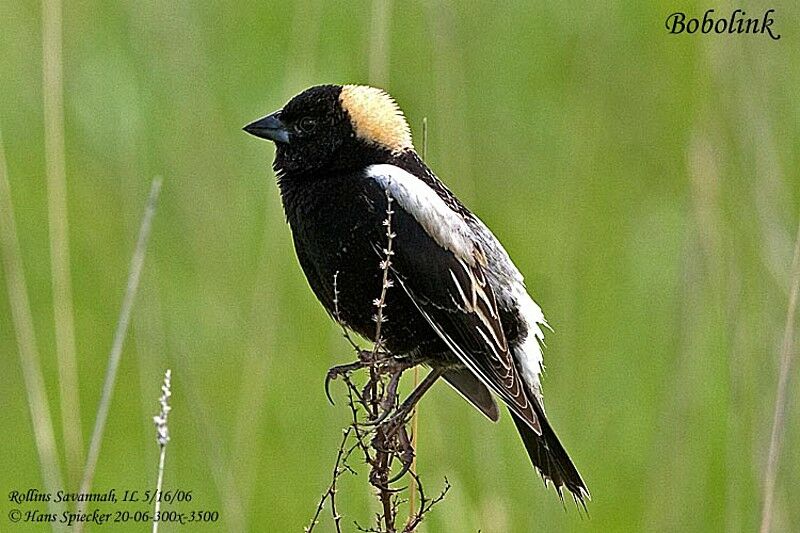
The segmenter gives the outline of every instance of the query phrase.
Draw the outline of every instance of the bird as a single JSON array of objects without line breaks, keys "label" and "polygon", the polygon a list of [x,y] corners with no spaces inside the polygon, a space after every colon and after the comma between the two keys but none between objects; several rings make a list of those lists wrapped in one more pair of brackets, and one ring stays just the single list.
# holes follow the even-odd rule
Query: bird
[{"label": "bird", "polygon": [[316,298],[333,318],[365,338],[375,341],[375,299],[382,291],[382,272],[377,266],[385,248],[387,209],[392,213],[392,279],[399,287],[385,293],[386,322],[382,324],[381,341],[393,355],[410,357],[431,367],[429,385],[440,376],[488,418],[496,422],[500,414],[494,395],[502,401],[510,413],[532,463],[547,484],[552,483],[561,498],[565,487],[582,506],[591,497],[586,485],[545,415],[541,384],[544,329],[549,328],[542,311],[527,292],[523,277],[498,239],[430,169],[415,150],[408,121],[396,101],[382,89],[366,85],[323,84],[311,87],[291,98],[282,108],[244,126],[244,132],[275,143],[274,172],[298,261]]}]

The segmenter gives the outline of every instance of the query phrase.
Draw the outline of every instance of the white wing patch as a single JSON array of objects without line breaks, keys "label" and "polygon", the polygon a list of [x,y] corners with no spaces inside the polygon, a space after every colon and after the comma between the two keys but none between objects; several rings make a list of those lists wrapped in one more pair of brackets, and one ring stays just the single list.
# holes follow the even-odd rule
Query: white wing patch
[{"label": "white wing patch", "polygon": [[543,360],[542,347],[544,340],[542,326],[549,327],[539,305],[529,296],[523,287],[516,299],[520,316],[527,326],[527,334],[513,348],[515,358],[520,362],[523,378],[533,391],[544,411],[544,406],[542,394],[540,376],[543,370]]},{"label": "white wing patch", "polygon": [[389,164],[378,164],[367,167],[366,174],[374,179],[409,213],[420,223],[428,234],[443,248],[453,253],[459,259],[472,266],[475,260],[473,253],[475,248],[473,240],[473,232],[462,217],[449,208],[436,192],[421,180],[399,167]]}]

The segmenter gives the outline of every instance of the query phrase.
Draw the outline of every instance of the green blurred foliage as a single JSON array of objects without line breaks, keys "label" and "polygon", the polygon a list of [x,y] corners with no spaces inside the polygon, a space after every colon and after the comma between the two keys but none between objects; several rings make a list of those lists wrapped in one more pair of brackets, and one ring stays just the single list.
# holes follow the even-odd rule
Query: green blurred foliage
[{"label": "green blurred foliage", "polygon": [[[569,7],[538,2],[397,2],[390,8],[386,50],[376,56],[386,79],[370,80],[370,48],[380,32],[370,2],[67,2],[64,8],[64,78],[69,224],[83,435],[88,442],[144,201],[153,175],[164,176],[164,185],[98,467],[95,489],[151,488],[155,481],[157,451],[152,424],[163,369],[172,367],[174,392],[166,487],[192,489],[196,507],[220,511],[224,530],[301,531],[327,484],[348,410],[327,405],[321,384],[327,368],[353,356],[308,289],[295,258],[270,166],[273,148],[240,132],[241,125],[276,108],[309,84],[379,81],[404,107],[419,145],[422,117],[429,119],[428,159],[433,169],[491,226],[514,258],[555,330],[547,339],[545,390],[549,415],[593,492],[588,521],[542,488],[507,417],[494,427],[442,385],[421,406],[419,468],[431,494],[448,478],[454,489],[425,522],[425,531],[752,531],[759,525],[763,482],[789,288],[789,268],[800,206],[800,51],[796,45],[800,10],[795,2],[775,6],[780,42],[761,36],[667,35],[663,19],[675,10],[701,16],[705,3],[624,2]],[[0,118],[32,310],[58,442],[62,446],[51,290],[43,138],[41,16],[38,2],[0,2]],[[0,271],[0,424],[4,429],[0,493],[42,485],[4,278]],[[797,370],[794,366],[776,495],[775,530],[800,530],[796,482],[800,478]],[[338,499],[346,524],[367,522],[375,508],[362,477],[344,481]],[[8,525],[4,501],[0,530],[29,530]],[[112,530],[142,530],[141,524]]]}]

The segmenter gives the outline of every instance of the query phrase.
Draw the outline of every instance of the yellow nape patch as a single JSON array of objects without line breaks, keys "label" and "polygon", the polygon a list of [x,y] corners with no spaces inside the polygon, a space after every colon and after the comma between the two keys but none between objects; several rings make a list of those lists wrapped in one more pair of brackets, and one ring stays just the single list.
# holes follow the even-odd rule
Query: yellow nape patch
[{"label": "yellow nape patch", "polygon": [[348,113],[355,132],[357,136],[369,142],[383,146],[395,152],[413,148],[410,128],[401,110],[392,97],[382,90],[374,87],[358,85],[344,85],[341,92],[340,101],[343,109]]}]

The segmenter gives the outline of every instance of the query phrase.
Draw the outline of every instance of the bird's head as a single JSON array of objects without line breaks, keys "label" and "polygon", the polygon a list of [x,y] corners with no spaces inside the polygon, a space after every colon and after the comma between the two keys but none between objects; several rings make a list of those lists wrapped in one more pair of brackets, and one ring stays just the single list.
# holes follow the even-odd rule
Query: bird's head
[{"label": "bird's head", "polygon": [[353,85],[321,85],[307,89],[293,98],[282,108],[244,127],[245,131],[255,136],[273,141],[276,145],[275,169],[285,173],[301,173],[318,169],[339,169],[356,168],[375,163],[382,162],[405,151],[413,150],[410,128],[397,103],[383,90],[369,86]]}]

